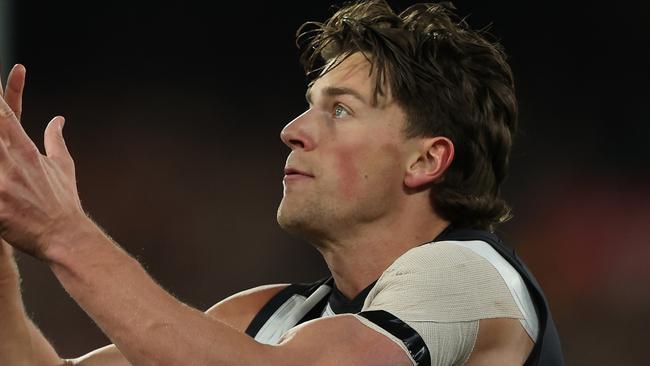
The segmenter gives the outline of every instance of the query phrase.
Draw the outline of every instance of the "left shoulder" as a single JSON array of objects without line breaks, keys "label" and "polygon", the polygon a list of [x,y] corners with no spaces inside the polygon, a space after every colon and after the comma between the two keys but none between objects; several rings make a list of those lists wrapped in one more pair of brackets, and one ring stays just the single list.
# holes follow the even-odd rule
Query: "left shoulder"
[{"label": "left shoulder", "polygon": [[[411,249],[400,256],[386,271],[390,272],[400,268],[404,268],[434,270],[438,268],[442,268],[467,264],[478,260],[485,259],[482,252],[495,251],[488,243],[478,240],[470,241],[444,241],[428,243]],[[443,264],[443,267],[438,266]]]},{"label": "left shoulder", "polygon": [[[426,244],[411,249],[399,257],[384,271],[366,299],[366,305],[377,301],[376,296],[397,291],[404,297],[415,301],[425,295],[427,302],[449,296],[468,295],[485,290],[491,291],[497,289],[508,294],[507,285],[501,271],[504,269],[517,275],[516,270],[488,244],[482,241],[470,241],[460,242],[444,241]],[[435,307],[435,303],[431,303],[429,307]],[[481,298],[472,296],[476,301]],[[489,284],[489,288],[484,287]]]},{"label": "left shoulder", "polygon": [[[432,242],[410,249],[397,259],[387,270],[389,272],[395,270],[395,266],[399,268],[406,266],[413,269],[421,268],[429,270],[433,270],[446,267],[459,266],[478,261],[488,263],[494,266],[498,262],[508,262],[490,244],[482,240],[446,240],[444,241]],[[444,267],[436,266],[440,264]]]},{"label": "left shoulder", "polygon": [[[534,307],[530,301],[525,284],[520,274],[488,243],[476,239],[476,241],[441,241],[423,245],[407,251],[385,270],[366,298],[363,310],[386,310],[407,321],[433,321],[444,322],[473,321],[482,319],[503,317],[520,319],[534,316]],[[521,303],[520,299],[525,299],[525,304]]]}]

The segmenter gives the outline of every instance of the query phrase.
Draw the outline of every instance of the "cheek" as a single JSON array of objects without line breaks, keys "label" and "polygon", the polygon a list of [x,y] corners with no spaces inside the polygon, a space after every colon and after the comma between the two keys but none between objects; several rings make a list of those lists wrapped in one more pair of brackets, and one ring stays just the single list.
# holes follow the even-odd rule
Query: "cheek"
[{"label": "cheek", "polygon": [[339,148],[335,153],[338,178],[338,185],[337,189],[341,194],[344,199],[349,201],[359,199],[364,193],[365,186],[372,184],[368,189],[378,189],[377,184],[382,182],[389,186],[396,173],[395,168],[398,167],[399,151],[393,144],[385,144],[380,147],[374,146],[359,146]]},{"label": "cheek", "polygon": [[358,192],[358,188],[360,184],[360,180],[364,178],[359,170],[361,164],[358,162],[359,156],[362,152],[362,148],[357,147],[353,148],[342,148],[336,151],[336,162],[338,178],[338,190],[344,199],[349,200],[354,199]]}]

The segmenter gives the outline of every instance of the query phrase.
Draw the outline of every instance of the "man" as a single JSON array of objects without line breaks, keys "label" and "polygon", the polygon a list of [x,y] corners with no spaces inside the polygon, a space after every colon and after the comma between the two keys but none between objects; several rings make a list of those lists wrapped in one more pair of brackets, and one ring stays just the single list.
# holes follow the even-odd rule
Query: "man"
[{"label": "man", "polygon": [[[75,168],[62,136],[63,117],[54,117],[45,130],[45,156],[41,155],[19,124],[25,69],[18,65],[11,72],[0,108],[0,232],[5,242],[0,253],[0,364],[9,365],[333,365],[557,365],[562,363],[557,335],[541,291],[521,262],[488,231],[508,216],[508,208],[499,197],[499,187],[505,175],[517,115],[511,73],[500,50],[461,22],[455,23],[450,9],[441,5],[416,5],[396,16],[385,2],[373,0],[345,6],[324,24],[315,24],[298,39],[306,43],[303,62],[314,79],[307,91],[309,109],[282,129],[281,137],[291,150],[285,167],[284,196],[278,211],[278,222],[286,231],[306,239],[322,253],[333,277],[311,284],[271,285],[245,291],[220,302],[204,313],[182,304],[158,286],[140,266],[87,217],[81,207],[75,183]],[[68,362],[60,358],[24,313],[10,246],[44,260],[74,300],[91,316],[115,344]]]}]

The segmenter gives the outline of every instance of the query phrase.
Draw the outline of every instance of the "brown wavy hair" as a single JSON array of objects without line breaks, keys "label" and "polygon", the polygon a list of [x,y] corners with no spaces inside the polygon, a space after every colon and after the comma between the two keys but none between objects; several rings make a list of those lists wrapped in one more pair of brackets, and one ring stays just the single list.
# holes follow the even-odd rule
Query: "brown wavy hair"
[{"label": "brown wavy hair", "polygon": [[332,69],[352,53],[362,52],[372,65],[371,74],[375,75],[374,100],[385,93],[385,86],[389,86],[393,97],[404,110],[407,117],[405,136],[445,136],[455,144],[455,158],[441,180],[431,185],[432,204],[438,214],[456,226],[494,230],[495,225],[511,218],[510,208],[500,196],[500,187],[507,173],[512,140],[517,124],[517,106],[512,73],[502,48],[485,30],[472,30],[465,21],[454,14],[455,9],[451,3],[415,4],[397,15],[384,0],[371,0],[349,3],[341,8],[325,22],[306,22],[297,31],[297,45],[302,49],[301,62],[312,81]]}]

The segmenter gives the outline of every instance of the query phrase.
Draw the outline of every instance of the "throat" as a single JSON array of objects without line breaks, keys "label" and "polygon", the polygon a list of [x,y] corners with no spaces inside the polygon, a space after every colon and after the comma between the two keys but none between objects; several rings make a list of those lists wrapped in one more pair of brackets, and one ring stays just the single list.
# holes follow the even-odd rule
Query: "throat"
[{"label": "throat", "polygon": [[337,288],[336,283],[333,284],[333,288],[328,301],[328,305],[335,314],[354,313],[360,312],[367,296],[376,283],[376,281],[374,281],[351,299],[347,297]]}]

